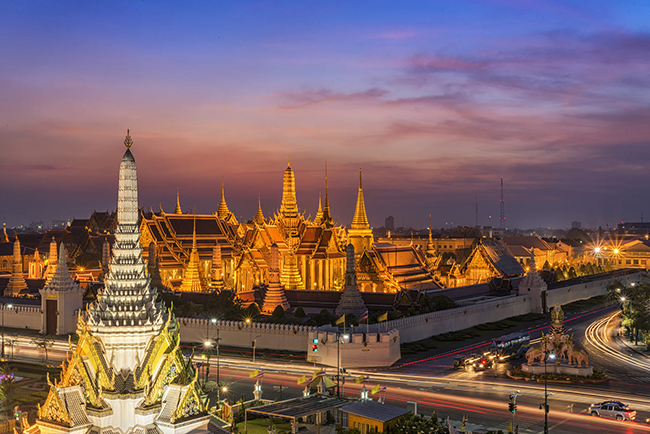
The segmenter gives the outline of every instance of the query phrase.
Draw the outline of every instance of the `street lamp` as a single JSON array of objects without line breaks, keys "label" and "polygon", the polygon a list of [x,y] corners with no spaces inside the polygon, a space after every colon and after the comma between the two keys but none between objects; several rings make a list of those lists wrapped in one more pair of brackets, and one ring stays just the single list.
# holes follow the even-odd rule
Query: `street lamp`
[{"label": "street lamp", "polygon": [[4,340],[5,335],[4,324],[4,314],[6,309],[12,309],[14,305],[10,304],[3,304],[2,309],[2,342],[1,357],[4,358],[5,356],[5,338]]},{"label": "street lamp", "polygon": [[544,363],[545,373],[544,378],[545,394],[545,399],[544,403],[540,407],[540,409],[543,405],[545,414],[544,427],[544,434],[548,434],[548,411],[549,413],[548,396],[553,396],[553,393],[547,393],[547,359],[551,359],[551,360],[555,359],[555,354],[547,349],[544,356]]},{"label": "street lamp", "polygon": [[[217,330],[216,346],[217,356],[217,382],[216,386],[217,390],[217,402],[221,401],[220,400],[220,395],[221,391],[220,384],[220,353],[219,349],[220,335],[220,330],[218,327]],[[217,325],[217,319],[212,317],[211,321],[213,325]]]},{"label": "street lamp", "polygon": [[261,335],[257,335],[252,341],[252,350],[253,360],[252,358],[253,364],[255,361],[255,354],[256,342],[259,337],[261,337]]}]

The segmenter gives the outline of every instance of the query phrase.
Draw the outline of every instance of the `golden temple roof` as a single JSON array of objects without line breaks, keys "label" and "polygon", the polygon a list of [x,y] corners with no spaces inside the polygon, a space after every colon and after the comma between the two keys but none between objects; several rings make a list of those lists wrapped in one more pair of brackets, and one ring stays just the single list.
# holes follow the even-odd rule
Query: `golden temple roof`
[{"label": "golden temple roof", "polygon": [[182,282],[179,291],[186,292],[209,292],[207,281],[204,276],[201,269],[199,256],[197,248],[196,237],[196,231],[194,227],[193,236],[193,244],[189,262],[184,274]]},{"label": "golden temple roof", "polygon": [[351,229],[371,229],[367,218],[364,199],[362,187],[361,169],[359,169],[359,184],[358,197],[354,217],[352,221]]},{"label": "golden temple roof", "polygon": [[280,211],[281,216],[284,218],[294,218],[298,217],[299,212],[298,210],[295,189],[295,176],[293,171],[290,166],[290,160],[284,173],[282,201]]},{"label": "golden temple roof", "polygon": [[177,214],[182,214],[182,210],[180,204],[179,195],[179,191],[177,187],[177,196],[176,205],[174,213]]}]

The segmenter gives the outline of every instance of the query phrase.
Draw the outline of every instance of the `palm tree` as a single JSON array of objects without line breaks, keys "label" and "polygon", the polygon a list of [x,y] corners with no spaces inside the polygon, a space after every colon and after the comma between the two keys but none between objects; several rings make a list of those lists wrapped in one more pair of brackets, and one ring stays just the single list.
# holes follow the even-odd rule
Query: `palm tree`
[{"label": "palm tree", "polygon": [[4,413],[6,420],[9,413],[17,403],[16,393],[18,388],[15,382],[14,374],[8,364],[4,363],[2,367],[2,375],[0,375],[0,408]]}]

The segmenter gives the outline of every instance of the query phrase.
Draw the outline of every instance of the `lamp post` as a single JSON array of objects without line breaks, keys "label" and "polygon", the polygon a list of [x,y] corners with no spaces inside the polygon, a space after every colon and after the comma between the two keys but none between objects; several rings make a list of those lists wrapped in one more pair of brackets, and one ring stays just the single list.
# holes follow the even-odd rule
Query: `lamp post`
[{"label": "lamp post", "polygon": [[4,318],[4,314],[6,309],[10,309],[14,308],[12,304],[4,304],[3,302],[2,309],[2,340],[1,357],[4,358],[5,356],[5,339]]},{"label": "lamp post", "polygon": [[[216,347],[217,355],[217,385],[216,383],[217,391],[217,402],[221,401],[220,400],[221,387],[220,384],[220,353],[219,349],[220,335],[220,330],[218,327],[217,329]],[[215,318],[211,319],[212,324],[216,325],[217,324],[217,320],[218,319]]]},{"label": "lamp post", "polygon": [[261,337],[261,335],[257,335],[252,341],[252,357],[253,357],[252,361],[255,362],[255,354],[256,342],[259,337]]},{"label": "lamp post", "polygon": [[547,393],[547,359],[555,359],[555,354],[548,350],[545,350],[544,359],[544,363],[545,373],[544,378],[545,396],[545,400],[543,405],[545,414],[544,425],[544,434],[548,434],[548,411],[549,413],[548,396],[553,396],[553,393]]}]

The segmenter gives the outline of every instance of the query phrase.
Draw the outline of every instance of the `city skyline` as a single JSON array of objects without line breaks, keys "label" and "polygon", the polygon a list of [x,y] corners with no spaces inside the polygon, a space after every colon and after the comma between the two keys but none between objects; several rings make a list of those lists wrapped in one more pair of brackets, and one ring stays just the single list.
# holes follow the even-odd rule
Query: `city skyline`
[{"label": "city skyline", "polygon": [[0,5],[0,54],[9,61],[0,64],[2,129],[0,175],[4,195],[0,220],[10,226],[41,220],[88,217],[92,210],[115,210],[115,162],[121,154],[124,134],[129,127],[139,156],[140,205],[173,212],[178,187],[183,209],[211,214],[218,206],[223,178],[228,206],[237,217],[254,218],[259,193],[266,217],[281,206],[282,176],[289,158],[296,175],[298,206],[313,217],[325,185],[325,162],[328,166],[330,205],[336,223],[349,227],[354,212],[359,168],[363,170],[364,192],[370,224],[382,227],[386,216],[394,215],[396,226],[427,227],[432,213],[432,227],[474,225],[477,197],[480,225],[499,226],[500,177],[504,177],[506,226],[522,228],[547,227],[569,228],[573,219],[590,228],[640,220],[647,200],[648,119],[649,6],[641,3],[551,2],[523,5],[507,2],[411,3],[282,3],[194,4],[189,8],[166,2],[154,4],[57,2],[7,3]]}]

